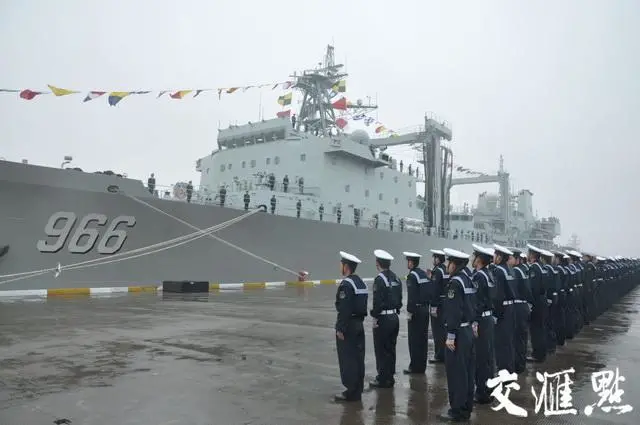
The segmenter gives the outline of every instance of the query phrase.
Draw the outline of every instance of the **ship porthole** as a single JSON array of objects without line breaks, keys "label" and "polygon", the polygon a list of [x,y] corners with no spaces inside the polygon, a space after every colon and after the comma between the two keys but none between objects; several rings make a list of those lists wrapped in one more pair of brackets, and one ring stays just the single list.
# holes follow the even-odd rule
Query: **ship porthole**
[{"label": "ship porthole", "polygon": [[118,193],[119,191],[119,187],[116,185],[111,185],[107,187],[107,191],[111,193]]}]

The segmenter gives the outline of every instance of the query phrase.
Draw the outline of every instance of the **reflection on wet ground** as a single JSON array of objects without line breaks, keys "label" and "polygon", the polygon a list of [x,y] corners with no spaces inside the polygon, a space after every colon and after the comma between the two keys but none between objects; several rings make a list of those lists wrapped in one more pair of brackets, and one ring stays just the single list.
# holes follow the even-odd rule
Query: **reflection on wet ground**
[{"label": "reflection on wet ground", "polygon": [[[396,389],[366,391],[362,403],[343,406],[332,403],[331,396],[341,390],[333,332],[335,287],[303,287],[274,290],[212,293],[204,296],[135,294],[106,298],[77,298],[38,300],[20,300],[0,303],[0,425],[47,424],[66,417],[73,424],[155,424],[231,425],[236,424],[437,424],[436,415],[448,407],[445,371],[442,365],[429,365],[426,377],[397,376]],[[638,423],[640,404],[640,370],[635,368],[640,359],[640,316],[638,312],[640,290],[635,290],[542,365],[528,365],[528,371],[519,377],[520,390],[512,390],[510,400],[527,409],[529,417],[517,420],[503,411],[495,412],[488,406],[476,406],[471,423],[578,423],[619,424]],[[532,384],[539,393],[535,372],[556,372],[574,367],[572,403],[580,412],[575,416],[544,417],[542,410],[536,415]],[[625,391],[621,400],[638,408],[624,415],[607,414],[597,409],[591,417],[584,416],[583,407],[599,400],[591,385],[591,372],[617,367],[627,380],[619,385]],[[398,346],[398,371],[408,364],[406,320],[402,320]],[[370,325],[367,321],[367,381],[376,375]]]}]

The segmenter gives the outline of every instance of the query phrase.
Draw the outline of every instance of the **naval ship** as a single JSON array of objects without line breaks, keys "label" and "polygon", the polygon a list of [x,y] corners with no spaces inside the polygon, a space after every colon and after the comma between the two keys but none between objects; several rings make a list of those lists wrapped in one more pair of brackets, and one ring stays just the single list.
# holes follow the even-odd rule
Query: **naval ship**
[{"label": "naval ship", "polygon": [[[0,160],[0,237],[0,290],[17,290],[158,284],[166,280],[181,280],[223,282],[292,281],[304,275],[313,280],[338,278],[338,250],[354,253],[363,260],[359,272],[366,276],[375,274],[373,250],[381,247],[398,256],[405,250],[428,254],[430,249],[454,248],[468,252],[472,243],[517,245],[533,241],[538,245],[550,245],[560,228],[556,218],[548,226],[533,216],[530,191],[513,196],[509,191],[508,174],[501,168],[495,176],[453,179],[452,131],[448,123],[429,113],[414,131],[373,138],[366,130],[344,131],[340,114],[366,114],[377,106],[358,101],[335,108],[336,87],[348,76],[335,61],[333,46],[328,46],[323,62],[315,68],[292,74],[293,89],[301,93],[302,102],[296,117],[283,115],[218,130],[217,145],[205,156],[196,160],[196,170],[200,172],[200,182],[188,197],[184,182],[175,184],[169,189],[145,186],[144,182],[109,172],[86,172],[78,168],[64,168],[70,157],[58,168]],[[478,208],[457,210],[450,206],[449,194],[453,185],[499,182],[500,194],[480,196]],[[417,152],[421,172],[409,172],[390,155],[394,148],[409,145]]]}]

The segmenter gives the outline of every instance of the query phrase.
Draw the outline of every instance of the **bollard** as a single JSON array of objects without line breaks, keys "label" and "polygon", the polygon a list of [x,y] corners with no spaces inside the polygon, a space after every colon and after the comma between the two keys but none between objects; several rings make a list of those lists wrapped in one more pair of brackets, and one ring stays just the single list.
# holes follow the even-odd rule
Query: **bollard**
[{"label": "bollard", "polygon": [[298,273],[298,282],[306,282],[309,275],[310,274],[306,271],[303,270]]}]

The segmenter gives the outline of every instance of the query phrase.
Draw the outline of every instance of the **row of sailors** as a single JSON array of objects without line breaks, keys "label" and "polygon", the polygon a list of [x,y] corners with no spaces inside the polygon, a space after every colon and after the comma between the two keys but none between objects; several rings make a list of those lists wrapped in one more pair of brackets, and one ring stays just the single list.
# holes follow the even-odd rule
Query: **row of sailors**
[{"label": "row of sailors", "polygon": [[[575,251],[552,252],[527,244],[528,255],[517,249],[495,245],[491,248],[473,244],[473,256],[453,249],[432,250],[434,269],[424,271],[419,266],[422,255],[412,252],[403,252],[409,272],[406,278],[409,353],[411,361],[404,374],[425,374],[427,360],[429,320],[434,344],[434,357],[429,363],[445,363],[448,384],[450,408],[440,419],[456,421],[468,421],[474,404],[487,404],[494,401],[486,381],[496,376],[496,371],[504,369],[511,373],[524,373],[526,361],[543,362],[547,355],[570,339],[634,286],[640,267],[638,259],[600,257]],[[360,260],[352,254],[340,252],[343,279],[338,288],[335,305],[337,310],[336,341],[341,378],[346,390],[335,397],[336,401],[360,401],[364,385],[365,340],[363,322],[367,315],[368,288],[355,272]],[[369,313],[373,319],[373,336],[377,375],[370,385],[381,388],[393,388],[396,363],[396,343],[399,330],[398,314],[403,306],[403,289],[400,279],[389,269],[394,257],[384,250],[375,250],[374,255],[379,273],[373,284],[373,307]],[[529,333],[531,337],[531,357],[526,357]],[[468,265],[472,256],[473,272]]]}]

